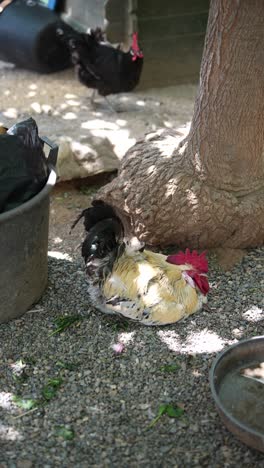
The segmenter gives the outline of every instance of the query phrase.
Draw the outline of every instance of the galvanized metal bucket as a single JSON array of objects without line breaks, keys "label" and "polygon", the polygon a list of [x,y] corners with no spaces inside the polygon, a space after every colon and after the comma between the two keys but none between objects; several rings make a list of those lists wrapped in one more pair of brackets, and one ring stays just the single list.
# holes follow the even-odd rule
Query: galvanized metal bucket
[{"label": "galvanized metal bucket", "polygon": [[6,322],[12,319],[19,317],[27,311],[33,303],[37,302],[41,297],[47,284],[48,272],[47,259],[48,245],[49,213],[50,193],[56,182],[56,175],[55,168],[57,160],[58,146],[49,141],[46,137],[42,137],[42,141],[50,147],[48,158],[48,165],[50,170],[47,182],[43,189],[33,198],[16,208],[6,212],[0,215],[0,323]]}]

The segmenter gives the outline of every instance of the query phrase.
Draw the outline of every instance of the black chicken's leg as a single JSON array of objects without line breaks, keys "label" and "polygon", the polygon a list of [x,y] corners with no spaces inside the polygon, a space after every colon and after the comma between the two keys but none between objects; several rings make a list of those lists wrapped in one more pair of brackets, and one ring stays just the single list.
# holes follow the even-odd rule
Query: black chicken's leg
[{"label": "black chicken's leg", "polygon": [[95,89],[94,88],[90,97],[90,102],[93,108],[94,107],[96,106],[95,100],[95,97],[97,93],[97,90]]},{"label": "black chicken's leg", "polygon": [[105,95],[104,98],[108,106],[113,113],[119,113],[120,111],[114,108],[114,107],[110,101]]},{"label": "black chicken's leg", "polygon": [[[95,89],[94,88],[90,97],[90,102],[93,108],[96,108],[97,104],[95,100],[95,96],[98,95],[98,91]],[[103,96],[106,102],[109,109],[114,113],[119,113],[120,111],[114,108],[114,107],[110,101],[106,96]]]}]

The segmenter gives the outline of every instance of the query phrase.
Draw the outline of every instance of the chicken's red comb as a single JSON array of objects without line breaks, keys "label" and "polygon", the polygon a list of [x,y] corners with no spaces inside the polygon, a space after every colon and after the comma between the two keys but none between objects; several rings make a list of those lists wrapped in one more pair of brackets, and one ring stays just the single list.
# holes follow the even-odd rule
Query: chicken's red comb
[{"label": "chicken's red comb", "polygon": [[133,51],[137,52],[141,49],[139,49],[138,40],[138,34],[136,31],[134,34],[133,32],[132,39],[132,47]]},{"label": "chicken's red comb", "polygon": [[131,48],[135,55],[134,56],[132,60],[136,60],[138,58],[136,57],[143,58],[143,53],[140,49],[138,43],[138,34],[136,31],[132,36],[132,44]]},{"label": "chicken's red comb", "polygon": [[208,271],[208,262],[206,256],[206,251],[205,251],[200,254],[195,250],[191,251],[187,248],[185,252],[185,253],[181,251],[177,254],[168,256],[166,260],[170,263],[178,265],[191,264],[194,268],[194,269],[201,273],[207,273]]}]

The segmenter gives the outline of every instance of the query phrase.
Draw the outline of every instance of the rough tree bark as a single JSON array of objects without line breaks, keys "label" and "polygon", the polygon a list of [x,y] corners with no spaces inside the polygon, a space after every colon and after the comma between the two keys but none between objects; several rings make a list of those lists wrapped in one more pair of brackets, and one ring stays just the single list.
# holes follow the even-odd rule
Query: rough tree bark
[{"label": "rough tree bark", "polygon": [[122,217],[130,220],[134,233],[148,244],[157,245],[175,244],[196,248],[222,246],[234,248],[251,247],[264,244],[264,30],[263,26],[264,10],[264,0],[235,0],[212,0],[210,9],[200,76],[200,81],[191,128],[188,136],[179,143],[179,137],[176,133],[165,131],[160,135],[148,136],[131,148],[123,160],[117,177],[97,194],[96,198],[110,203]]}]

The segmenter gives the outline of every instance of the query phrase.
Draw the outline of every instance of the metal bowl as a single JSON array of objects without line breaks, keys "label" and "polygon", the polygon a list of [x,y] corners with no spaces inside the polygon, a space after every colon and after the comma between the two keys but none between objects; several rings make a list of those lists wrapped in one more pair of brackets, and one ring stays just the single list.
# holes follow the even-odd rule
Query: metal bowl
[{"label": "metal bowl", "polygon": [[216,404],[217,409],[224,423],[229,430],[243,442],[249,446],[260,451],[264,452],[264,381],[263,377],[264,367],[264,336],[260,336],[243,340],[229,347],[219,354],[213,363],[210,373],[210,383],[212,394]]}]

